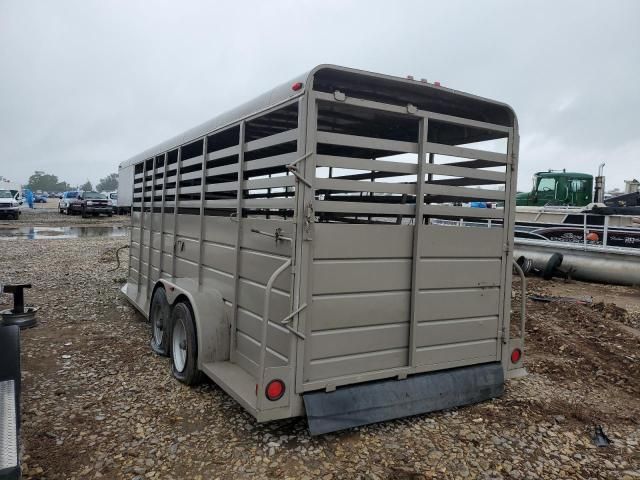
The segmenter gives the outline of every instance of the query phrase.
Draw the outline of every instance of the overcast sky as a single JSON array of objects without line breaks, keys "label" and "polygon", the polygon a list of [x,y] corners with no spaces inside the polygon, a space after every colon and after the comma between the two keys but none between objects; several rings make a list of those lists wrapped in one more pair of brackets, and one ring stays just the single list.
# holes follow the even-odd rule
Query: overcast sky
[{"label": "overcast sky", "polygon": [[116,172],[118,164],[143,150],[239,104],[319,64],[332,63],[401,76],[409,75],[512,104],[519,117],[521,132],[519,189],[528,189],[533,171],[564,168],[595,174],[599,163],[606,162],[607,187],[623,187],[623,180],[640,176],[640,1],[416,1],[206,1],[55,1],[0,0],[0,175],[24,183],[36,169],[52,173],[74,185]]}]

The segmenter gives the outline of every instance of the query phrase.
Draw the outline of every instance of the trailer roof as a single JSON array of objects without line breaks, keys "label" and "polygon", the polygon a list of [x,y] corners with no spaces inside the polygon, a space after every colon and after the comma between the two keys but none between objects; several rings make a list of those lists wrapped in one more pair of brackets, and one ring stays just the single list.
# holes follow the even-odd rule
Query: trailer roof
[{"label": "trailer roof", "polygon": [[[315,82],[314,89],[331,92],[339,88],[348,91],[350,86],[356,85],[360,94],[364,76],[368,81],[365,90],[372,97],[384,96],[388,88],[402,86],[403,95],[400,101],[413,104],[420,108],[436,112],[456,115],[506,126],[517,126],[517,120],[513,109],[506,104],[426,82],[334,65],[323,64],[282,84],[258,97],[146,150],[120,164],[120,169],[173,149],[250,116],[304,94],[311,79]],[[295,92],[291,86],[300,81],[304,87]],[[389,98],[384,98],[391,103],[398,103]]]}]

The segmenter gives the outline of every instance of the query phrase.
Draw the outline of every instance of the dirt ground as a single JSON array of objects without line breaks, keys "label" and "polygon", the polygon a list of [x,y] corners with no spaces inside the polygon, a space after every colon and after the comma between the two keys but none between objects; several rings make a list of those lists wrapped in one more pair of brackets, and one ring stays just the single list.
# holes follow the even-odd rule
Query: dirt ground
[{"label": "dirt ground", "polygon": [[[118,478],[205,479],[283,478],[298,479],[441,479],[609,478],[640,479],[640,337],[633,308],[639,304],[640,289],[529,279],[529,294],[594,296],[595,304],[529,302],[525,360],[528,376],[508,382],[504,396],[482,404],[364,427],[319,437],[309,437],[304,418],[258,425],[235,401],[210,382],[191,389],[172,379],[168,359],[154,355],[149,348],[150,327],[118,292],[126,276],[127,251],[120,252],[124,266],[116,271],[115,252],[128,239],[91,237],[74,239],[0,240],[2,281],[32,281],[33,289],[27,292],[27,301],[40,307],[38,326],[23,332],[22,466],[25,478],[51,479]],[[602,425],[613,444],[605,448],[594,447],[591,436],[595,425]],[[53,225],[52,216],[35,212],[32,218]],[[514,284],[514,310],[519,300],[518,285]],[[0,303],[7,304],[10,297],[2,295]]]}]

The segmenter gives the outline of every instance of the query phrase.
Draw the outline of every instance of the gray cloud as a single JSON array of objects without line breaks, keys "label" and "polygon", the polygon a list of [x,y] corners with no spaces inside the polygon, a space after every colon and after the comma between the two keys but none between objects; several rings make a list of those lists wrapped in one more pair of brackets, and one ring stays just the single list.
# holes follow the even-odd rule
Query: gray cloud
[{"label": "gray cloud", "polygon": [[409,74],[512,104],[519,116],[521,128],[520,187],[527,189],[532,172],[549,168],[564,168],[594,173],[599,162],[607,161],[608,186],[622,186],[623,178],[640,177],[640,94],[637,87],[640,70],[640,1],[597,2],[593,1],[537,2],[490,1],[486,2],[291,1],[255,2],[40,1],[4,0],[0,5],[0,174],[22,182],[35,170],[49,171],[74,184],[100,178],[116,170],[121,161],[320,63],[334,63],[404,76]]}]

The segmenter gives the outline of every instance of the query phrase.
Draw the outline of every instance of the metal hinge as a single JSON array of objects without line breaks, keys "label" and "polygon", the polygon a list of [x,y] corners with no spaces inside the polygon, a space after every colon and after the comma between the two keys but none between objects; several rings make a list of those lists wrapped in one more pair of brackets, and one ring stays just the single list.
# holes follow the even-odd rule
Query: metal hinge
[{"label": "metal hinge", "polygon": [[302,161],[311,156],[314,152],[308,152],[308,153],[299,158],[290,164],[286,165],[287,170],[295,176],[297,180],[302,182],[311,189],[312,185],[304,176],[300,174],[298,169],[297,164]]},{"label": "metal hinge", "polygon": [[336,101],[345,101],[346,99],[346,94],[338,90],[335,90],[334,93],[334,97]]}]

